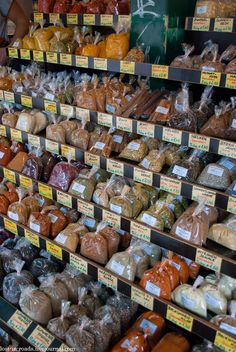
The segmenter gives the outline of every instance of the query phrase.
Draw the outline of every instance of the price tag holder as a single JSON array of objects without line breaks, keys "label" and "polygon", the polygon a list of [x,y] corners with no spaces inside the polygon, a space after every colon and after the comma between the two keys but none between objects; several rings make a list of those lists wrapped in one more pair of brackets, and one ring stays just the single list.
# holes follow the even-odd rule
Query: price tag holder
[{"label": "price tag holder", "polygon": [[120,229],[121,225],[121,217],[118,215],[104,209],[103,210],[103,221],[107,222],[107,224],[115,228]]},{"label": "price tag holder", "polygon": [[130,234],[138,238],[146,241],[149,242],[151,241],[151,229],[150,229],[146,226],[136,222],[132,221],[131,222],[131,227]]},{"label": "price tag holder", "polygon": [[7,322],[8,326],[15,330],[20,336],[23,336],[27,329],[28,329],[32,322],[32,320],[30,319],[21,312],[17,310],[11,317]]},{"label": "price tag holder", "polygon": [[220,86],[221,77],[221,73],[217,72],[212,72],[202,71],[201,75],[200,84],[214,86]]},{"label": "price tag holder", "polygon": [[74,117],[75,113],[74,112],[74,107],[70,105],[64,104],[60,104],[60,114],[69,118]]},{"label": "price tag holder", "polygon": [[18,58],[18,49],[14,48],[8,48],[8,54],[10,58]]},{"label": "price tag holder", "polygon": [[154,307],[154,299],[150,294],[146,293],[143,291],[133,286],[131,288],[131,300],[134,301],[139,304],[151,311],[153,311]]},{"label": "price tag holder", "polygon": [[34,50],[33,53],[33,60],[39,62],[44,62],[44,52],[42,51]]},{"label": "price tag holder", "polygon": [[34,22],[37,23],[38,23],[43,20],[43,13],[41,13],[35,12],[34,15]]},{"label": "price tag holder", "polygon": [[54,154],[57,154],[58,156],[59,152],[59,144],[56,142],[49,140],[46,139],[46,150]]},{"label": "price tag holder", "polygon": [[178,326],[186,330],[191,332],[192,331],[193,323],[193,318],[189,315],[180,311],[180,310],[168,305],[166,318],[173,323]]},{"label": "price tag holder", "polygon": [[233,22],[234,22],[233,18],[215,18],[214,31],[217,32],[232,32],[233,30]]},{"label": "price tag holder", "polygon": [[11,182],[15,184],[16,184],[16,179],[15,172],[12,171],[8,169],[5,168],[3,169],[4,173],[4,177]]},{"label": "price tag holder", "polygon": [[86,119],[88,122],[90,119],[90,111],[86,109],[80,108],[76,108],[76,118],[82,120],[82,119]]},{"label": "price tag holder", "polygon": [[65,145],[61,145],[61,152],[62,156],[66,157],[67,159],[76,160],[76,157],[75,148]]},{"label": "price tag holder", "polygon": [[116,124],[117,129],[128,132],[132,132],[133,130],[133,121],[131,119],[125,118],[118,116],[116,120],[116,122],[117,126]]},{"label": "price tag holder", "polygon": [[4,100],[9,103],[15,103],[15,98],[14,93],[10,92],[4,91]]},{"label": "price tag holder", "polygon": [[120,64],[120,72],[126,74],[130,74],[134,75],[135,73],[135,62],[125,61],[121,61]]},{"label": "price tag holder", "polygon": [[0,100],[4,100],[4,91],[2,90],[0,90]]},{"label": "price tag holder", "polygon": [[49,63],[57,64],[58,62],[58,54],[54,52],[46,52],[46,61]]},{"label": "price tag holder", "polygon": [[56,102],[45,100],[44,101],[44,110],[47,112],[51,112],[56,114],[57,112],[57,106]]},{"label": "price tag holder", "polygon": [[83,214],[92,218],[94,218],[94,205],[80,199],[78,199],[77,202],[77,208],[78,212],[79,212]]},{"label": "price tag holder", "polygon": [[110,273],[102,269],[98,268],[98,281],[108,287],[114,289],[112,290],[117,290],[117,286],[118,282],[117,278]]},{"label": "price tag holder", "polygon": [[91,153],[87,152],[85,152],[85,164],[92,166],[94,165],[97,166],[101,167],[100,166],[100,157]]},{"label": "price tag holder", "polygon": [[95,25],[95,15],[93,14],[85,14],[84,13],[83,18],[84,25]]},{"label": "price tag holder", "polygon": [[227,211],[231,213],[236,214],[236,198],[232,197],[229,197],[228,200]]},{"label": "price tag holder", "polygon": [[109,26],[109,27],[113,26],[113,15],[100,15],[100,25],[103,26]]},{"label": "price tag holder", "polygon": [[32,189],[33,187],[33,183],[32,179],[29,178],[25,176],[21,175],[19,176],[20,178],[20,186],[27,189]]},{"label": "price tag holder", "polygon": [[152,65],[152,77],[155,78],[164,79],[168,79],[169,75],[169,66],[163,65]]},{"label": "price tag holder", "polygon": [[192,30],[197,31],[209,31],[210,27],[210,18],[200,18],[194,17],[193,19]]},{"label": "price tag holder", "polygon": [[153,173],[149,171],[137,168],[134,168],[134,181],[149,185],[150,186],[152,186],[153,182]]},{"label": "price tag holder", "polygon": [[113,116],[109,114],[103,113],[98,112],[98,124],[104,126],[106,126],[111,128],[113,124]]},{"label": "price tag holder", "polygon": [[182,140],[182,131],[177,130],[169,128],[163,127],[163,135],[162,139],[165,141],[176,144],[180,145]]},{"label": "price tag holder", "polygon": [[200,248],[197,248],[196,256],[195,261],[202,266],[203,266],[214,271],[220,272],[221,270],[222,260],[223,259],[212,253],[210,253]]},{"label": "price tag holder", "polygon": [[147,122],[138,121],[137,124],[137,133],[141,135],[149,137],[154,138],[155,125],[153,124],[145,123]]},{"label": "price tag holder", "polygon": [[52,201],[53,197],[52,189],[51,187],[44,184],[38,183],[39,194],[45,197],[46,198],[51,199]]},{"label": "price tag holder", "polygon": [[69,14],[65,15],[67,16],[67,24],[74,25],[78,25],[78,14]]},{"label": "price tag holder", "polygon": [[56,13],[50,13],[49,16],[49,20],[50,24],[54,24],[59,22],[60,20],[60,15]]},{"label": "price tag holder", "polygon": [[228,157],[234,158],[235,160],[236,156],[236,144],[235,142],[223,141],[225,140],[220,140],[218,152],[218,154]]},{"label": "price tag holder", "polygon": [[60,56],[60,64],[70,66],[72,66],[72,56],[71,54],[67,54],[61,53]]},{"label": "price tag holder", "polygon": [[76,65],[77,67],[88,68],[88,57],[82,56],[76,56]]},{"label": "price tag holder", "polygon": [[31,145],[37,147],[35,148],[40,148],[41,144],[40,143],[40,137],[33,135],[28,134],[28,143],[31,144]]},{"label": "price tag holder", "polygon": [[94,69],[98,70],[102,70],[107,71],[107,59],[99,58],[94,58]]},{"label": "price tag holder", "polygon": [[209,150],[210,143],[210,139],[211,138],[207,137],[197,134],[189,134],[189,147],[192,148],[202,150],[208,152]]},{"label": "price tag holder", "polygon": [[231,89],[236,89],[236,74],[227,74],[226,77],[226,82],[225,87]]},{"label": "price tag holder", "polygon": [[20,53],[21,59],[27,60],[31,60],[30,50],[26,49],[20,49]]},{"label": "price tag holder", "polygon": [[74,254],[70,253],[70,265],[74,268],[83,273],[87,275],[88,273],[88,263],[83,259]]},{"label": "price tag holder", "polygon": [[12,221],[6,218],[4,218],[4,225],[5,229],[14,234],[17,236],[18,236],[18,234],[17,225]]},{"label": "price tag holder", "polygon": [[21,103],[22,105],[27,107],[32,108],[33,104],[32,101],[32,97],[23,95],[21,97]]},{"label": "price tag holder", "polygon": [[57,202],[69,208],[72,208],[72,197],[68,194],[57,190]]},{"label": "price tag holder", "polygon": [[120,162],[114,160],[108,159],[107,160],[107,171],[114,174],[121,176],[124,176],[124,164]]},{"label": "price tag holder", "polygon": [[32,345],[36,347],[41,351],[47,351],[49,347],[52,343],[54,341],[54,337],[44,329],[40,326],[37,326],[28,338],[28,340]]},{"label": "price tag holder", "polygon": [[39,236],[38,236],[30,231],[26,229],[24,231],[24,235],[27,240],[35,246],[39,248],[40,248],[40,241]]},{"label": "price tag holder", "polygon": [[0,134],[1,136],[5,136],[6,138],[7,134],[6,131],[6,127],[4,125],[0,125]]},{"label": "price tag holder", "polygon": [[11,139],[15,141],[21,142],[22,144],[22,131],[21,131],[14,129],[9,130],[11,131]]},{"label": "price tag holder", "polygon": [[202,188],[198,186],[193,186],[192,195],[192,200],[199,202],[199,201],[204,199],[205,203],[206,204],[213,207],[215,206],[216,194],[216,192],[206,189]]},{"label": "price tag holder", "polygon": [[54,256],[60,259],[61,260],[63,259],[62,252],[62,248],[61,248],[58,246],[48,241],[46,241],[46,248],[47,252],[51,253]]},{"label": "price tag holder", "polygon": [[160,188],[161,190],[174,194],[180,195],[181,191],[181,181],[173,179],[168,178],[168,177],[163,176],[161,177]]},{"label": "price tag holder", "polygon": [[229,336],[220,331],[217,331],[215,339],[214,344],[221,349],[226,352],[235,352],[236,350],[236,339]]}]

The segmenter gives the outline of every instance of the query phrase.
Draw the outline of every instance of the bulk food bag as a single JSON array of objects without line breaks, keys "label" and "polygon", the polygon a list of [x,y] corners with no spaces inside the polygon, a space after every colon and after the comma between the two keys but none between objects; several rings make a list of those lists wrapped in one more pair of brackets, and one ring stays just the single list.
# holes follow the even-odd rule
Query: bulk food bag
[{"label": "bulk food bag", "polygon": [[162,249],[158,245],[151,243],[149,243],[140,239],[133,237],[130,245],[136,247],[136,246],[142,248],[142,249],[148,257],[149,258],[150,266],[153,267],[156,263],[156,262],[160,260],[162,255]]},{"label": "bulk food bag", "polygon": [[136,198],[134,194],[132,192],[130,187],[125,185],[122,191],[120,196],[116,196],[111,198],[109,204],[109,206],[110,210],[118,214],[128,217],[133,218],[131,217],[136,217],[142,209],[142,204],[140,200]]},{"label": "bulk food bag", "polygon": [[22,39],[23,49],[34,50],[35,50],[36,46],[35,45],[35,41],[33,35],[38,26],[38,24],[34,25],[32,25],[30,26],[28,35],[27,35]]},{"label": "bulk food bag", "polygon": [[230,112],[229,124],[228,128],[225,132],[224,134],[224,138],[234,141],[236,140],[236,97],[231,97],[232,110]]},{"label": "bulk food bag", "polygon": [[41,28],[36,30],[33,35],[35,40],[35,48],[36,50],[45,51],[50,51],[50,40],[53,36],[53,32],[47,28],[43,28],[44,25],[46,21],[45,20],[41,20],[43,21],[40,21],[40,26]]},{"label": "bulk food bag", "polygon": [[148,121],[159,124],[164,125],[169,121],[170,117],[174,112],[174,101],[176,97],[176,93],[174,92],[170,92],[170,94],[166,96],[165,96],[161,99],[160,100],[157,105],[154,112],[151,114],[148,120]]},{"label": "bulk food bag", "polygon": [[140,352],[148,352],[149,350],[149,346],[147,340],[147,335],[140,332],[134,332],[132,331],[126,336],[112,348],[111,352],[133,351]]},{"label": "bulk food bag", "polygon": [[93,177],[96,172],[97,172],[98,168],[99,167],[93,166],[91,170],[86,174],[83,175],[81,172],[78,177],[79,178],[74,179],[70,187],[69,192],[70,193],[83,199],[89,201],[91,201],[95,186],[95,182]]},{"label": "bulk food bag", "polygon": [[108,260],[108,246],[106,238],[103,237],[99,232],[99,227],[96,232],[92,232],[85,234],[81,241],[80,254],[92,260],[101,264],[106,264]]},{"label": "bulk food bag", "polygon": [[66,286],[59,279],[54,276],[48,276],[45,280],[45,277],[39,288],[42,292],[43,292],[50,298],[52,307],[53,316],[60,316],[61,312],[61,301],[64,300],[68,301],[68,292]]},{"label": "bulk food bag", "polygon": [[28,157],[28,159],[25,163],[22,170],[22,174],[34,179],[35,180],[40,180],[43,170],[43,164],[41,159],[42,153],[41,149],[39,148],[38,147],[35,151],[33,147]]},{"label": "bulk food bag", "polygon": [[232,250],[236,250],[236,216],[232,214],[225,219],[223,223],[213,224],[210,229],[207,237],[211,240],[223,246]]},{"label": "bulk food bag", "polygon": [[87,331],[86,330],[86,325],[88,324],[89,320],[88,318],[84,317],[81,322],[80,324],[76,324],[72,325],[66,333],[66,344],[77,352],[94,352],[95,344],[95,340],[94,335]]},{"label": "bulk food bag", "polygon": [[215,346],[212,342],[205,340],[204,339],[203,343],[196,345],[193,347],[192,352],[221,352],[222,350]]},{"label": "bulk food bag", "polygon": [[148,152],[148,148],[146,143],[141,139],[139,139],[131,142],[126,146],[119,156],[121,158],[127,159],[132,161],[141,162]]},{"label": "bulk food bag", "polygon": [[230,110],[231,104],[227,105],[226,103],[222,102],[221,101],[220,106],[215,106],[215,113],[210,118],[203,126],[200,130],[200,133],[209,136],[215,137],[222,138],[222,137],[229,126],[230,114]]},{"label": "bulk food bag", "polygon": [[1,144],[0,145],[0,165],[3,166],[9,166],[9,164],[13,158],[14,156],[14,155],[10,147],[6,147]]},{"label": "bulk food bag", "polygon": [[8,112],[3,114],[1,118],[2,124],[11,128],[15,128],[18,118],[18,117],[15,113],[11,113],[10,107],[7,104],[6,107],[8,111]]},{"label": "bulk food bag", "polygon": [[233,298],[236,290],[236,279],[230,277],[226,275],[222,274],[218,283],[218,286],[219,290],[223,293],[225,297],[229,300]]},{"label": "bulk food bag", "polygon": [[17,242],[14,248],[15,250],[19,250],[22,258],[26,263],[26,265],[27,265],[31,264],[34,259],[38,257],[39,252],[38,248],[37,248],[31,244],[28,240],[24,238],[20,238]]},{"label": "bulk food bag", "polygon": [[50,153],[48,151],[44,151],[43,156],[42,154],[41,160],[43,164],[43,170],[41,176],[41,181],[47,183],[50,177],[52,171],[54,167],[59,161],[59,159],[58,159]]},{"label": "bulk food bag", "polygon": [[121,252],[114,254],[107,264],[106,268],[120,276],[127,279],[127,280],[134,281],[137,270],[137,265],[132,255],[128,252]]},{"label": "bulk food bag", "polygon": [[90,320],[86,326],[85,329],[93,335],[95,340],[95,345],[94,352],[99,352],[108,351],[109,346],[110,344],[112,333],[107,324],[112,322],[112,319],[110,315],[107,315],[100,320],[93,319],[95,320]]},{"label": "bulk food bag", "polygon": [[70,319],[66,318],[66,314],[70,306],[70,302],[65,300],[62,300],[61,303],[61,316],[59,317],[54,318],[50,320],[49,321],[47,325],[47,329],[57,337],[60,339],[64,340],[65,338],[66,333],[70,326],[71,325],[69,320]]},{"label": "bulk food bag", "polygon": [[89,132],[85,129],[87,121],[86,119],[82,120],[82,126],[78,125],[77,128],[72,131],[69,137],[69,143],[73,146],[86,151],[88,148],[90,137],[90,136]]},{"label": "bulk food bag", "polygon": [[57,122],[57,119],[55,115],[54,114],[50,114],[50,117],[53,123],[46,127],[46,138],[59,143],[66,144],[66,132],[62,125]]},{"label": "bulk food bag", "polygon": [[79,223],[72,224],[71,222],[64,230],[63,230],[56,236],[54,241],[62,245],[66,248],[72,252],[76,252],[77,247],[80,242],[80,236],[82,236],[88,232],[87,228],[83,225]]},{"label": "bulk food bag", "polygon": [[49,210],[48,216],[51,222],[51,236],[54,237],[55,237],[67,226],[68,222],[67,217],[58,209],[54,206],[52,206],[47,208],[47,210]]},{"label": "bulk food bag", "polygon": [[209,321],[218,327],[222,330],[223,330],[227,333],[230,333],[236,336],[236,318],[235,316],[225,315],[217,315]]},{"label": "bulk food bag", "polygon": [[[8,274],[12,272],[15,272],[15,260],[17,259],[21,260],[22,258],[19,251],[17,250],[12,249],[12,245],[10,246],[11,250],[5,247],[1,248],[0,255],[2,261],[2,265],[5,272]],[[15,243],[14,241],[13,246]]]},{"label": "bulk food bag", "polygon": [[16,124],[16,129],[20,130],[27,133],[33,133],[35,128],[36,122],[36,121],[35,117],[26,111],[24,111],[20,113]]},{"label": "bulk food bag", "polygon": [[20,151],[21,152],[17,153],[13,159],[9,161],[9,163],[7,165],[8,168],[17,172],[22,172],[22,170],[25,164],[28,159],[29,156],[28,155],[26,152]]},{"label": "bulk food bag", "polygon": [[188,341],[185,337],[178,333],[174,332],[170,332],[165,335],[158,343],[151,352],[170,352],[168,351],[177,352],[190,352],[190,345]]},{"label": "bulk food bag", "polygon": [[94,319],[98,320],[102,320],[103,319],[107,316],[111,316],[111,319],[103,321],[107,328],[110,330],[111,334],[111,341],[115,343],[120,340],[121,332],[121,322],[118,309],[112,306],[108,305],[105,305],[95,310],[94,315]]},{"label": "bulk food bag", "polygon": [[213,92],[213,88],[209,86],[207,86],[204,90],[201,97],[200,101],[193,104],[191,108],[191,112],[195,117],[197,125],[197,131],[199,131],[212,115],[214,111],[213,109],[212,96]]},{"label": "bulk food bag", "polygon": [[165,160],[166,158],[165,153],[166,149],[164,146],[159,149],[160,150],[151,150],[147,156],[143,159],[139,165],[140,166],[141,166],[144,168],[157,173],[161,172],[162,169],[165,164]]},{"label": "bulk food bag", "polygon": [[68,115],[66,120],[59,123],[60,127],[61,125],[65,131],[65,137],[66,143],[67,143],[74,145],[71,143],[72,139],[72,135],[74,131],[78,128],[78,122],[73,120],[72,122],[70,119],[71,117],[69,116]]},{"label": "bulk food bag", "polygon": [[28,271],[24,270],[22,270],[24,266],[25,262],[19,259],[15,258],[14,257],[13,266],[14,267],[16,272],[10,273],[6,275],[3,281],[3,297],[11,303],[15,305],[18,305],[20,297],[22,287],[30,285],[34,283],[34,279],[32,275]]},{"label": "bulk food bag", "polygon": [[31,285],[29,285],[29,286],[23,289],[20,296],[19,304],[22,311],[24,313],[30,318],[36,322],[45,326],[52,317],[52,308],[50,298],[36,287],[37,286]]},{"label": "bulk food bag", "polygon": [[28,196],[22,200],[22,202],[27,208],[28,214],[28,218],[32,212],[39,212],[40,208],[39,204],[38,203],[34,196],[32,194],[34,193],[31,191],[29,191],[29,196]]},{"label": "bulk food bag", "polygon": [[147,311],[140,316],[128,331],[128,335],[130,330],[142,332],[144,334],[146,334],[147,340],[151,350],[152,349],[153,349],[162,336],[164,332],[166,325],[165,321],[161,316],[154,312],[148,311]]},{"label": "bulk food bag", "polygon": [[232,180],[235,180],[236,178],[236,160],[232,158],[225,157],[221,157],[219,161],[217,163],[222,166],[223,166],[228,169],[229,172]]},{"label": "bulk food bag", "polygon": [[25,195],[25,190],[18,188],[17,191],[19,199],[20,200],[16,202],[9,205],[7,213],[7,215],[9,218],[22,224],[25,225],[27,224],[28,216],[28,210],[26,206],[22,201]]},{"label": "bulk food bag", "polygon": [[175,289],[172,293],[172,300],[176,303],[181,307],[186,309],[193,313],[205,318],[207,317],[207,305],[203,291],[199,288],[198,287],[202,283],[204,279],[200,276],[195,280],[195,282],[193,286],[186,284],[181,285]]},{"label": "bulk food bag", "polygon": [[67,161],[69,162],[59,162],[59,163],[55,165],[51,174],[48,184],[61,190],[65,192],[67,192],[73,180],[78,176],[78,172],[77,168],[73,166],[70,162],[70,160]]},{"label": "bulk food bag", "polygon": [[172,61],[170,65],[171,67],[189,69],[187,68],[191,69],[193,65],[193,62],[191,56],[190,58],[191,53],[195,50],[195,47],[185,43],[183,43],[182,46],[183,52],[184,50],[184,55],[178,56]]},{"label": "bulk food bag", "polygon": [[203,203],[199,203],[197,207],[192,207],[189,211],[185,211],[175,223],[171,230],[171,234],[185,240],[200,246],[205,243],[207,234],[209,230],[209,217],[204,211],[204,207],[205,207]]},{"label": "bulk food bag", "polygon": [[114,34],[110,34],[106,39],[106,56],[108,59],[112,59],[121,60],[125,58],[128,53],[129,49],[129,43],[130,35],[131,34],[127,33],[127,29],[125,28],[120,24],[118,24],[115,29],[116,33]]},{"label": "bulk food bag", "polygon": [[91,310],[87,307],[86,302],[86,301],[89,297],[87,288],[83,287],[79,287],[77,296],[78,296],[77,304],[75,304],[71,305],[67,311],[65,316],[69,319],[70,324],[76,324],[80,323],[84,316],[89,317],[91,317]]},{"label": "bulk food bag", "polygon": [[43,258],[37,258],[35,259],[34,259],[29,269],[33,276],[37,278],[41,276],[45,276],[51,273],[55,273],[58,272],[58,267],[56,264],[56,263],[49,259]]},{"label": "bulk food bag", "polygon": [[216,314],[226,314],[227,312],[227,300],[224,295],[219,289],[216,285],[209,283],[203,282],[203,283],[200,287],[204,295],[205,300],[207,305],[207,309]]},{"label": "bulk food bag", "polygon": [[76,275],[70,267],[70,270],[68,271],[63,271],[62,273],[58,274],[57,275],[58,279],[65,284],[66,288],[67,288],[68,294],[69,299],[72,303],[77,304],[78,300],[78,291],[79,287],[83,287],[86,286],[87,282],[84,275],[80,273],[79,275]]},{"label": "bulk food bag", "polygon": [[[98,155],[104,156],[105,158],[109,158],[110,155],[114,148],[114,143],[113,138],[109,131],[108,133],[102,133],[96,141],[89,150],[95,154]],[[92,139],[90,136],[90,144]]]},{"label": "bulk food bag", "polygon": [[231,182],[231,178],[230,173],[228,169],[222,165],[213,163],[207,165],[200,175],[197,180],[197,183],[206,187],[217,189],[224,191],[225,190],[230,186]]}]

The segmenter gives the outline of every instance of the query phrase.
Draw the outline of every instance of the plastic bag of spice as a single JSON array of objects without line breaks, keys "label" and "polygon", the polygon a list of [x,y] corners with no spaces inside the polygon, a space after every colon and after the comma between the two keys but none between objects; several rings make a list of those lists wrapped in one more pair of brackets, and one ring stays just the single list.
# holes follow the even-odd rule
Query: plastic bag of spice
[{"label": "plastic bag of spice", "polygon": [[228,169],[222,165],[213,163],[211,163],[206,166],[200,175],[197,180],[197,184],[198,183],[206,187],[208,187],[225,191],[230,185],[231,184],[231,180],[230,173]]},{"label": "plastic bag of spice", "polygon": [[230,111],[231,105],[223,102],[221,102],[220,105],[215,107],[215,114],[212,116],[210,118],[204,125],[200,130],[200,133],[208,136],[212,136],[222,138],[222,137],[229,126],[230,116]]},{"label": "plastic bag of spice", "polygon": [[77,168],[73,166],[70,162],[70,160],[67,161],[69,162],[61,162],[55,165],[51,174],[48,184],[57,188],[65,192],[67,192],[73,180],[78,176],[78,172]]},{"label": "plastic bag of spice", "polygon": [[7,212],[7,216],[11,219],[25,225],[27,224],[28,216],[28,211],[26,206],[22,201],[25,195],[25,190],[18,188],[17,191],[19,199],[17,202],[10,204]]},{"label": "plastic bag of spice", "polygon": [[62,125],[58,123],[55,115],[54,114],[50,114],[50,117],[53,123],[46,128],[46,138],[59,143],[65,144],[66,142],[66,132]]},{"label": "plastic bag of spice", "polygon": [[47,330],[48,330],[60,339],[64,340],[65,338],[66,333],[70,326],[71,325],[69,319],[65,317],[70,306],[70,302],[65,300],[62,300],[61,303],[61,316],[59,317],[54,318],[48,321]]},{"label": "plastic bag of spice", "polygon": [[81,322],[80,324],[75,324],[70,327],[66,333],[66,343],[69,347],[74,348],[76,352],[94,352],[95,344],[95,340],[94,335],[89,332],[86,330],[86,326],[89,322],[88,318],[84,317]]},{"label": "plastic bag of spice", "polygon": [[171,67],[180,68],[191,69],[193,64],[192,59],[190,56],[193,51],[194,51],[195,47],[185,43],[183,43],[182,46],[183,52],[184,50],[184,55],[179,56],[174,59],[170,65]]}]

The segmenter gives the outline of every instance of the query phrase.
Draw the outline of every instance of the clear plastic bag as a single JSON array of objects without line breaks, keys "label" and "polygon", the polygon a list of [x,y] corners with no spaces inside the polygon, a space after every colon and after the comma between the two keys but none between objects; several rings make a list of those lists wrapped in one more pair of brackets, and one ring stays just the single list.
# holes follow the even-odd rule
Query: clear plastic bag
[{"label": "clear plastic bag", "polygon": [[78,171],[69,161],[68,163],[64,162],[59,162],[61,163],[56,164],[51,174],[48,184],[55,187],[60,189],[65,192],[67,192],[72,182],[78,175]]},{"label": "clear plastic bag", "polygon": [[112,335],[111,336],[111,341],[115,343],[120,339],[121,333],[121,322],[118,309],[112,306],[106,305],[105,305],[95,310],[94,319],[99,320],[101,320],[105,318],[108,314],[111,318],[111,319],[103,321],[107,328],[110,329]]},{"label": "clear plastic bag", "polygon": [[211,117],[210,118],[200,130],[200,133],[209,136],[217,137],[222,138],[222,136],[228,128],[229,127],[230,113],[229,111],[230,107],[230,103],[228,106],[226,103],[222,102],[221,101],[220,106],[215,106],[215,114]]},{"label": "clear plastic bag", "polygon": [[127,252],[121,252],[114,254],[107,264],[106,268],[120,276],[121,276],[127,279],[127,280],[134,281],[136,272],[137,270],[137,265],[131,254]]},{"label": "clear plastic bag", "polygon": [[80,173],[78,178],[75,179],[72,183],[68,192],[79,197],[87,201],[91,201],[95,186],[95,184],[93,176],[99,168],[95,166],[94,165],[87,175],[86,174],[84,175]]},{"label": "clear plastic bag", "polygon": [[18,188],[17,191],[19,199],[19,201],[14,203],[10,204],[8,208],[7,215],[9,218],[22,224],[25,225],[27,224],[28,216],[28,210],[26,206],[22,201],[25,195],[25,190]]},{"label": "clear plastic bag", "polygon": [[122,158],[138,162],[141,162],[148,152],[148,148],[146,143],[143,140],[139,139],[140,140],[135,140],[129,143],[121,153],[118,157]]},{"label": "clear plastic bag", "polygon": [[222,330],[224,330],[227,334],[228,332],[236,336],[236,317],[231,316],[227,315],[216,315],[216,316],[212,318],[210,322],[217,326],[218,327]]},{"label": "clear plastic bag", "polygon": [[15,250],[19,250],[23,260],[25,261],[27,265],[31,264],[31,263],[34,259],[38,257],[39,251],[36,247],[31,244],[28,240],[24,238],[20,238],[17,242],[14,248]]},{"label": "clear plastic bag", "polygon": [[46,138],[59,143],[66,144],[66,132],[62,125],[57,123],[57,120],[54,114],[50,114],[53,124],[47,126],[46,131]]},{"label": "clear plastic bag", "polygon": [[129,49],[129,43],[130,37],[129,33],[121,31],[125,28],[122,28],[122,25],[119,25],[115,28],[116,32],[115,34],[111,34],[107,37],[106,42],[106,57],[110,59],[112,59],[121,60],[125,58],[128,53]]},{"label": "clear plastic bag", "polygon": [[165,164],[166,154],[165,155],[166,149],[163,144],[163,146],[158,150],[153,150],[149,152],[149,153],[142,161],[139,165],[140,166],[141,166],[144,168],[157,173],[161,172],[162,169]]},{"label": "clear plastic bag", "polygon": [[76,252],[77,247],[80,242],[80,236],[83,235],[88,232],[87,228],[84,226],[78,223],[74,224],[71,223],[63,230],[57,235],[54,241],[62,245],[66,248],[72,252]]},{"label": "clear plastic bag", "polygon": [[60,270],[59,269],[56,263],[48,259],[44,258],[38,258],[34,259],[29,269],[33,276],[37,278],[41,276],[45,276],[52,273],[56,273]]},{"label": "clear plastic bag", "polygon": [[207,305],[207,309],[216,314],[226,314],[227,312],[227,300],[225,297],[218,288],[217,286],[209,283],[203,283],[200,288],[203,292],[205,300]]},{"label": "clear plastic bag", "polygon": [[70,322],[68,318],[66,318],[66,315],[68,310],[70,306],[70,302],[68,301],[62,300],[61,305],[61,316],[56,318],[52,319],[48,322],[47,329],[48,330],[60,339],[64,340],[65,338],[66,333],[70,326]]},{"label": "clear plastic bag", "polygon": [[43,28],[45,22],[44,20],[40,22],[40,26],[41,28],[35,31],[33,35],[35,40],[35,48],[36,50],[45,51],[50,51],[50,40],[53,36],[53,32],[47,28]]},{"label": "clear plastic bag", "polygon": [[108,323],[112,323],[112,319],[110,315],[108,314],[100,320],[95,320],[91,321],[86,325],[85,329],[93,335],[95,339],[95,347],[94,352],[101,352],[108,351],[108,349],[111,339],[112,333],[108,326],[107,325]]},{"label": "clear plastic bag", "polygon": [[94,232],[96,233],[89,233],[85,234],[83,238],[82,238],[80,251],[81,255],[82,255],[92,260],[101,264],[106,264],[108,260],[108,248],[106,239],[98,232]]},{"label": "clear plastic bag", "polygon": [[174,59],[170,65],[171,67],[180,68],[191,69],[193,65],[193,62],[191,57],[190,56],[193,51],[194,51],[195,47],[185,43],[183,43],[182,46],[184,53],[184,55],[179,56]]},{"label": "clear plastic bag", "polygon": [[203,185],[203,186],[221,190],[225,191],[230,185],[231,183],[231,179],[229,171],[227,168],[219,164],[216,164],[212,163],[207,165],[200,175],[197,180],[197,183]]},{"label": "clear plastic bag", "polygon": [[87,331],[86,330],[86,326],[89,322],[88,318],[84,318],[80,324],[78,324],[72,325],[66,333],[66,344],[77,352],[94,352],[95,344],[95,339],[93,335]]}]

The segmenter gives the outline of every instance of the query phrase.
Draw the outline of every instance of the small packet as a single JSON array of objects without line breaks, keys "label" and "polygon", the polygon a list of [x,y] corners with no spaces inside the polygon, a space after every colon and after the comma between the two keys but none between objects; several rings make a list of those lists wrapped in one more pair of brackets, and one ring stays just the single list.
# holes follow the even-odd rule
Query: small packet
[{"label": "small packet", "polygon": [[143,140],[139,139],[141,140],[135,140],[129,143],[121,153],[118,158],[122,158],[138,162],[141,162],[148,152],[148,149],[146,144]]},{"label": "small packet", "polygon": [[195,50],[195,47],[185,43],[183,43],[182,46],[183,52],[184,50],[184,55],[179,56],[174,59],[170,65],[172,67],[178,68],[191,69],[193,64],[192,60],[190,57],[191,53]]},{"label": "small packet", "polygon": [[7,212],[7,216],[11,219],[24,225],[28,224],[27,223],[28,217],[28,211],[26,206],[22,201],[26,194],[24,189],[20,188],[18,188],[17,191],[19,199],[17,202],[10,204]]},{"label": "small packet", "polygon": [[66,333],[70,326],[70,322],[68,318],[66,318],[66,315],[68,311],[70,306],[70,302],[65,300],[62,300],[61,303],[61,316],[50,320],[49,321],[47,325],[47,329],[57,337],[60,339],[64,340],[65,338]]},{"label": "small packet", "polygon": [[47,126],[46,131],[46,138],[59,143],[66,144],[66,134],[65,130],[62,125],[58,124],[57,121],[56,117],[54,114],[50,114],[50,118],[52,119],[53,124]]}]

